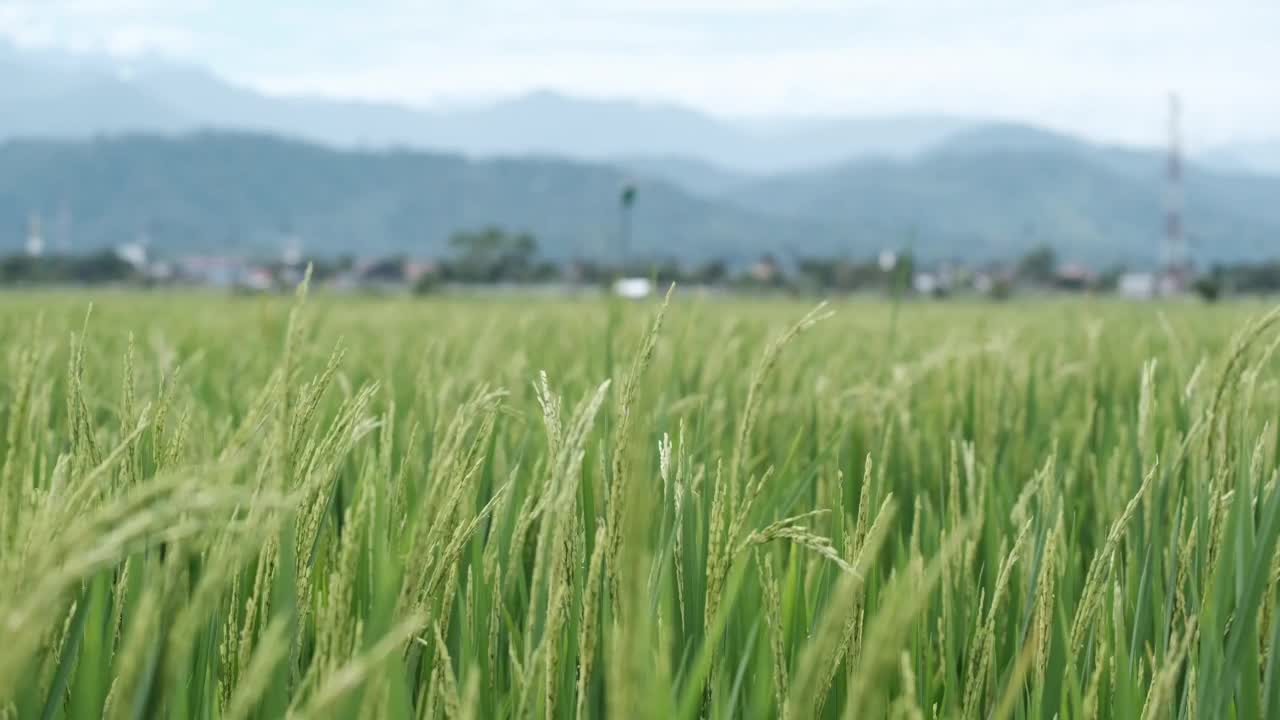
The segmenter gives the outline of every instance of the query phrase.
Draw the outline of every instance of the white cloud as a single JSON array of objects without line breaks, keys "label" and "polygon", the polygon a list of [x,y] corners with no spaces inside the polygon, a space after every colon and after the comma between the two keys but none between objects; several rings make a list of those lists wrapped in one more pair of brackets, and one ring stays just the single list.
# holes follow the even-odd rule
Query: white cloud
[{"label": "white cloud", "polygon": [[186,23],[191,14],[212,8],[211,0],[4,0],[5,4],[0,10],[0,39],[7,38],[21,47],[52,48],[117,55],[135,55],[145,53],[160,53],[178,56],[191,54],[198,46],[198,31]]},{"label": "white cloud", "polygon": [[459,97],[486,98],[546,87],[587,95],[672,100],[726,114],[935,112],[1006,116],[1125,141],[1159,141],[1165,92],[1177,88],[1187,100],[1190,138],[1208,143],[1235,135],[1262,135],[1280,123],[1280,94],[1270,92],[1272,68],[1280,67],[1280,46],[1272,37],[1280,22],[1280,7],[1235,0],[1211,4],[1186,0],[1128,2],[999,0],[984,3],[949,0],[925,3],[875,0],[477,0],[468,3],[389,0],[357,6],[325,2],[260,3],[248,0],[10,0],[0,11],[0,33],[28,44],[100,49],[119,54],[161,51],[205,62],[235,78],[269,90],[417,102]]}]

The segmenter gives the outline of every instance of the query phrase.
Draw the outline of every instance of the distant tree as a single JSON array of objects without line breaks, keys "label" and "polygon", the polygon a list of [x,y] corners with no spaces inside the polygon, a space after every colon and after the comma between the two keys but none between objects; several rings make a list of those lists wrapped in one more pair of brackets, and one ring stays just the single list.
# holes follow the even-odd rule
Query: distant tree
[{"label": "distant tree", "polygon": [[890,293],[898,298],[912,288],[915,275],[915,267],[916,263],[913,252],[907,251],[898,256],[895,264],[889,272]]},{"label": "distant tree", "polygon": [[412,292],[416,295],[427,295],[435,292],[438,286],[439,278],[437,274],[428,272],[420,275],[413,285]]},{"label": "distant tree", "polygon": [[456,256],[450,268],[452,278],[462,282],[478,282],[527,281],[532,279],[537,250],[537,242],[531,234],[522,232],[512,235],[497,227],[490,227],[477,231],[464,231],[456,233],[451,237],[449,243]]},{"label": "distant tree", "polygon": [[557,281],[562,277],[562,270],[560,266],[554,262],[547,260],[542,260],[533,263],[528,270],[527,281],[538,283],[545,283]]},{"label": "distant tree", "polygon": [[1094,288],[1097,292],[1101,292],[1105,293],[1114,292],[1118,289],[1120,278],[1126,273],[1126,268],[1121,265],[1116,265],[1106,269],[1100,273]]},{"label": "distant tree", "polygon": [[403,281],[406,275],[406,259],[402,256],[393,256],[376,261],[363,272],[364,279],[381,282],[396,283]]},{"label": "distant tree", "polygon": [[596,261],[587,259],[575,259],[566,264],[562,272],[565,279],[570,282],[585,285],[598,285],[603,286],[612,279],[609,274],[608,270]]},{"label": "distant tree", "polygon": [[1224,269],[1222,275],[1227,284],[1237,291],[1244,293],[1270,293],[1280,290],[1280,263],[1273,262],[1235,265]]},{"label": "distant tree", "polygon": [[1012,296],[1013,290],[1012,284],[1007,277],[997,277],[992,281],[988,295],[989,298],[996,301],[1002,301],[1007,300]]},{"label": "distant tree", "polygon": [[329,280],[341,273],[348,272],[354,268],[355,262],[353,256],[346,253],[335,258],[320,256],[305,257],[295,265],[280,261],[272,263],[268,266],[274,275],[282,275],[291,270],[296,271],[309,265],[312,267],[312,282],[319,283]]},{"label": "distant tree", "polygon": [[695,283],[703,285],[717,285],[722,283],[728,278],[728,269],[726,263],[722,260],[717,259],[709,261],[698,267],[692,272],[689,279]]},{"label": "distant tree", "polygon": [[71,275],[76,282],[86,284],[94,284],[125,281],[134,277],[136,273],[134,266],[112,251],[106,250],[76,258],[73,264]]},{"label": "distant tree", "polygon": [[895,265],[889,270],[884,270],[876,260],[856,260],[818,257],[810,257],[797,260],[797,268],[802,284],[817,290],[847,292],[871,288],[891,286],[894,280],[901,280],[897,274],[901,269],[899,264],[902,260],[895,260]]},{"label": "distant tree", "polygon": [[668,259],[651,265],[647,274],[654,283],[659,286],[664,288],[674,283],[681,283],[684,279],[684,275],[677,260],[673,259]]},{"label": "distant tree", "polygon": [[813,286],[819,289],[831,289],[837,284],[838,268],[838,262],[828,258],[802,258],[797,261],[797,269],[801,277]]},{"label": "distant tree", "polygon": [[623,188],[619,196],[620,208],[620,242],[618,263],[624,267],[628,261],[631,240],[632,210],[636,200],[637,192],[635,185],[627,183]]},{"label": "distant tree", "polygon": [[11,255],[0,259],[0,282],[18,284],[75,284],[88,285],[134,281],[139,279],[136,268],[112,251],[105,250],[86,255],[57,255],[38,257],[23,255]]},{"label": "distant tree", "polygon": [[1222,286],[1221,279],[1213,275],[1205,275],[1195,279],[1191,287],[1199,297],[1206,302],[1215,302],[1219,297],[1222,290]]},{"label": "distant tree", "polygon": [[0,260],[0,282],[11,284],[29,282],[34,279],[35,271],[34,259],[22,253],[21,255],[8,255]]},{"label": "distant tree", "polygon": [[1017,267],[1018,277],[1039,284],[1046,284],[1052,281],[1057,267],[1057,259],[1054,251],[1050,246],[1043,244],[1033,249],[1021,258]]},{"label": "distant tree", "polygon": [[759,289],[784,287],[788,279],[778,259],[770,253],[766,253],[745,269],[745,272],[735,279],[735,284],[744,288]]}]

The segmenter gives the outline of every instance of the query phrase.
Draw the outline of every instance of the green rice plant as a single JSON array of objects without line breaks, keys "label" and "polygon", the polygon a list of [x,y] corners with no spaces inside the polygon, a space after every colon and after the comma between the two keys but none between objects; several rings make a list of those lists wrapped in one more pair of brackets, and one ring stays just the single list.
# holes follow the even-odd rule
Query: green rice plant
[{"label": "green rice plant", "polygon": [[5,293],[0,311],[0,657],[0,718],[385,718],[1157,718],[1280,717],[1280,374],[1280,312],[1248,303],[1156,306],[1085,300],[1012,306],[846,301],[814,310],[784,301],[670,296],[661,304],[519,298],[336,298],[304,288],[293,298],[145,294]]}]

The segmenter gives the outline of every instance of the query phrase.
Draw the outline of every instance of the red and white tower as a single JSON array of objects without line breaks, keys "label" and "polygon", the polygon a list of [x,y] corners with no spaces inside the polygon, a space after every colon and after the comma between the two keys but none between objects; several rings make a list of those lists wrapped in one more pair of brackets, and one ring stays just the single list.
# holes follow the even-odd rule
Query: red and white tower
[{"label": "red and white tower", "polygon": [[1180,289],[1189,279],[1188,251],[1183,222],[1184,197],[1183,192],[1183,171],[1180,100],[1176,94],[1169,94],[1169,141],[1166,183],[1166,211],[1165,232],[1161,251],[1163,272],[1166,282]]}]

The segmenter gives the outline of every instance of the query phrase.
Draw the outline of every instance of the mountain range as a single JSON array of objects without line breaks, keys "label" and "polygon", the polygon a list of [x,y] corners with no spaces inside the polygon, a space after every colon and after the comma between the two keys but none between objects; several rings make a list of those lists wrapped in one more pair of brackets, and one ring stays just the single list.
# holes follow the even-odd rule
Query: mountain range
[{"label": "mountain range", "polygon": [[[30,216],[38,212],[46,241],[53,250],[99,248],[144,239],[163,254],[217,253],[272,254],[298,239],[308,252],[331,256],[342,254],[440,256],[453,232],[492,225],[535,233],[543,254],[557,259],[613,257],[620,219],[617,196],[629,176],[615,167],[548,158],[471,159],[458,155],[411,151],[336,150],[265,135],[208,132],[174,137],[151,135],[123,136],[86,141],[11,141],[0,145],[0,249],[20,248]],[[821,247],[835,235],[808,232],[809,223],[777,219],[688,193],[662,182],[642,182],[634,219],[636,252],[646,257],[671,256],[689,260],[717,258],[744,259],[786,247]]]},{"label": "mountain range", "polygon": [[209,129],[227,129],[285,135],[342,148],[412,147],[481,156],[538,154],[596,161],[632,157],[677,156],[741,171],[772,172],[811,167],[842,158],[870,155],[907,156],[937,143],[954,131],[972,126],[975,120],[933,116],[798,119],[789,121],[752,122],[723,119],[673,104],[577,98],[542,90],[488,105],[439,109],[414,108],[392,104],[264,95],[234,84],[200,67],[151,57],[127,62],[104,57],[19,50],[0,41],[0,138],[39,137],[70,139],[125,132],[181,133]]},{"label": "mountain range", "polygon": [[[116,244],[142,236],[166,252],[274,252],[286,238],[301,237],[311,252],[440,254],[451,232],[491,223],[534,232],[550,257],[612,257],[619,230],[618,191],[631,182],[639,187],[633,248],[648,257],[745,260],[766,252],[782,255],[871,255],[885,247],[910,248],[925,258],[1005,259],[1041,244],[1052,244],[1062,256],[1094,263],[1150,264],[1156,260],[1165,204],[1162,153],[1152,150],[1103,146],[1031,127],[973,119],[923,116],[756,122],[716,118],[680,106],[578,99],[544,91],[483,107],[426,110],[383,104],[269,96],[240,87],[198,67],[152,59],[124,62],[64,53],[19,50],[0,44],[0,248],[19,247],[31,216],[43,217],[51,237],[82,248]],[[1270,176],[1266,142],[1243,148],[1220,147],[1187,167],[1186,223],[1194,257],[1206,262],[1270,257],[1280,245],[1280,179]]]},{"label": "mountain range", "polygon": [[[767,253],[784,256],[870,256],[885,248],[909,248],[925,259],[1006,259],[1047,243],[1065,257],[1095,263],[1149,264],[1156,259],[1163,215],[1160,155],[1094,146],[1028,128],[997,126],[972,130],[908,160],[864,159],[819,170],[732,179],[726,173],[719,191],[694,192],[667,180],[649,179],[612,165],[543,157],[478,159],[452,154],[405,150],[340,150],[266,135],[208,132],[177,136],[135,135],[88,140],[29,140],[0,143],[0,248],[20,248],[29,217],[40,215],[52,246],[103,247],[146,237],[162,253],[273,253],[295,238],[317,253],[441,255],[452,232],[491,225],[535,233],[546,256],[615,258],[620,216],[618,193],[628,182],[637,184],[632,250],[639,257],[743,262]],[[1194,166],[1187,172],[1187,221],[1194,257],[1203,261],[1257,259],[1272,256],[1280,238],[1280,177],[1210,172]]]}]

